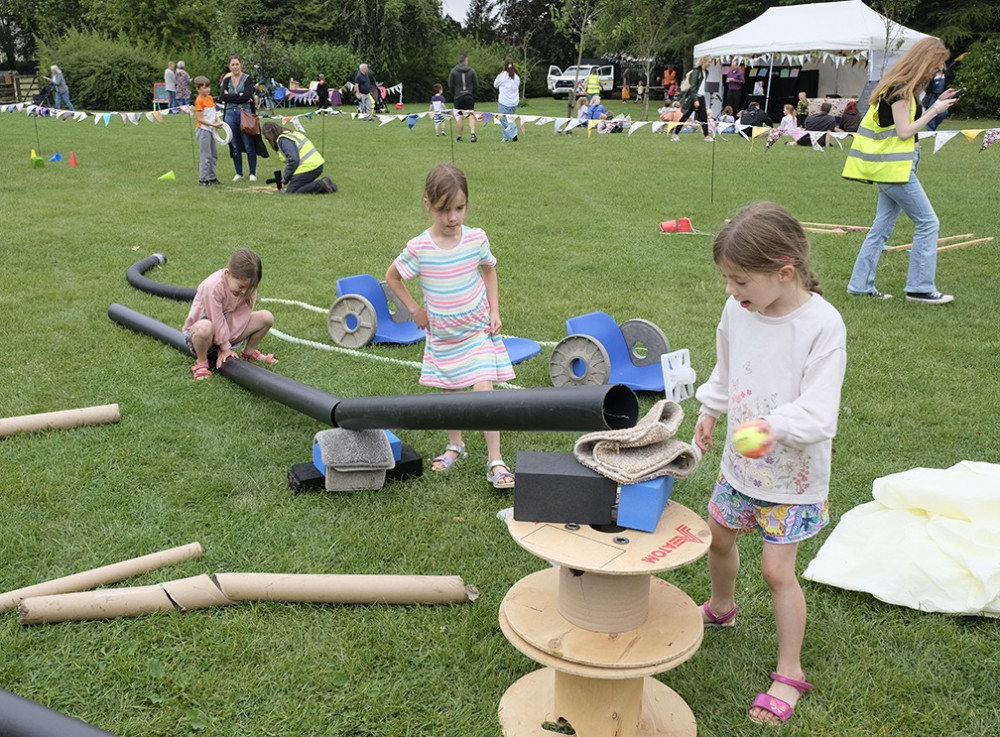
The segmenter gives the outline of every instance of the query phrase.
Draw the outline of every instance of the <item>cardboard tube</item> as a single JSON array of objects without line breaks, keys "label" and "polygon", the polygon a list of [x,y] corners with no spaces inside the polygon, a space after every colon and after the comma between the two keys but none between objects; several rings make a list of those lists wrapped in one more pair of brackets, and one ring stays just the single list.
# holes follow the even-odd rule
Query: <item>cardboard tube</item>
[{"label": "cardboard tube", "polygon": [[8,592],[0,594],[0,613],[17,605],[22,598],[81,591],[119,582],[127,578],[193,558],[201,557],[204,552],[199,542],[194,542],[189,544],[153,553],[147,555],[36,584]]},{"label": "cardboard tube", "polygon": [[7,737],[114,737],[114,735],[68,715],[55,711],[44,706],[4,690],[0,690],[0,735]]},{"label": "cardboard tube", "polygon": [[374,603],[397,604],[436,604],[469,602],[478,598],[478,591],[473,586],[468,586],[457,576],[305,574],[242,573],[216,573],[214,579],[225,596],[234,601],[271,601],[356,604]]},{"label": "cardboard tube", "polygon": [[25,625],[73,621],[98,620],[132,616],[159,611],[173,611],[175,606],[160,584],[120,589],[104,589],[71,593],[29,597],[21,600],[19,607],[19,623]]},{"label": "cardboard tube", "polygon": [[0,419],[0,437],[6,437],[20,431],[34,431],[46,429],[61,429],[100,424],[116,423],[121,419],[117,403],[99,406]]}]

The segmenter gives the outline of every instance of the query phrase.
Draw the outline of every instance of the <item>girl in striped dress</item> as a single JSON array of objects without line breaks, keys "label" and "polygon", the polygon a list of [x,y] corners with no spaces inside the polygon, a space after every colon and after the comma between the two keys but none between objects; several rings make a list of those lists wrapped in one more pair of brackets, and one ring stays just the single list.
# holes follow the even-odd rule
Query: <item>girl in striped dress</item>
[{"label": "girl in striped dress", "polygon": [[[468,186],[464,173],[452,164],[440,164],[429,173],[425,184],[424,205],[432,218],[431,227],[409,242],[387,271],[386,280],[393,292],[410,312],[417,326],[428,332],[419,384],[455,392],[470,387],[478,391],[492,391],[494,382],[511,380],[515,374],[500,336],[501,324],[498,305],[498,282],[495,267],[496,262],[483,229],[464,227],[468,204]],[[514,475],[501,457],[499,432],[487,430],[484,434],[488,452],[487,479],[496,488],[511,488],[514,484]],[[444,453],[433,460],[432,470],[446,471],[467,454],[461,431],[448,431],[449,442]],[[418,304],[403,282],[417,277],[427,306]]]}]

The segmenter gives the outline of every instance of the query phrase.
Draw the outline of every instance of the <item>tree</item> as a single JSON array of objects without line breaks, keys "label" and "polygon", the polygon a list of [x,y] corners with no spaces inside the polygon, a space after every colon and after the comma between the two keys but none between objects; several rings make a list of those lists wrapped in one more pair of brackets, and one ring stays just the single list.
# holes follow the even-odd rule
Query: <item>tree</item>
[{"label": "tree", "polygon": [[890,55],[900,47],[903,41],[902,36],[903,26],[914,13],[918,0],[871,0],[871,8],[882,15],[885,28],[884,45],[879,74],[879,78],[885,75],[887,61]]},{"label": "tree", "polygon": [[[680,4],[679,0],[634,0],[627,4],[610,4],[597,29],[607,49],[631,57],[642,70],[647,90],[651,84],[653,67],[657,58],[666,50],[665,42],[670,34],[670,21]],[[642,118],[648,119],[649,95],[645,95]]]},{"label": "tree", "polygon": [[541,61],[556,64],[562,68],[569,65],[567,61],[573,55],[574,45],[555,26],[550,8],[552,4],[551,0],[497,0],[497,24],[502,42],[520,47],[526,43],[532,52],[532,56]]},{"label": "tree", "polygon": [[[604,11],[604,0],[563,0],[562,5],[552,5],[550,9],[554,25],[567,37],[575,40],[577,56],[576,63],[578,69],[581,63],[586,39],[590,36],[594,25],[600,18]],[[573,117],[575,94],[569,94],[568,99],[567,117]],[[574,83],[574,93],[579,82],[578,78]]]},{"label": "tree", "polygon": [[467,11],[464,26],[464,31],[482,43],[491,43],[497,41],[496,20],[496,0],[472,0]]}]

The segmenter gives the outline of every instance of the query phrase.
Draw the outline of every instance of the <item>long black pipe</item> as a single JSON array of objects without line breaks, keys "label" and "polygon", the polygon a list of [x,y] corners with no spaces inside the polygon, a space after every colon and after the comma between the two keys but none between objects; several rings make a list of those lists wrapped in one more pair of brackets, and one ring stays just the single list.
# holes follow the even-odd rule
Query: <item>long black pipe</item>
[{"label": "long black pipe", "polygon": [[[600,385],[577,387],[522,389],[493,392],[465,392],[341,399],[246,361],[230,359],[217,372],[248,390],[265,396],[331,426],[353,429],[413,429],[583,432],[633,427],[638,420],[639,403],[635,393],[625,385]],[[155,338],[191,356],[191,350],[180,331],[120,304],[112,304],[108,309],[109,318],[122,325]]]},{"label": "long black pipe", "polygon": [[6,691],[0,688],[0,737],[115,737],[112,734],[72,717]]},{"label": "long black pipe", "polygon": [[137,289],[151,294],[176,300],[191,302],[194,298],[197,291],[193,288],[176,286],[164,284],[145,277],[145,273],[155,266],[163,266],[167,260],[165,255],[157,253],[140,260],[131,266],[128,270],[126,276],[128,282]]}]

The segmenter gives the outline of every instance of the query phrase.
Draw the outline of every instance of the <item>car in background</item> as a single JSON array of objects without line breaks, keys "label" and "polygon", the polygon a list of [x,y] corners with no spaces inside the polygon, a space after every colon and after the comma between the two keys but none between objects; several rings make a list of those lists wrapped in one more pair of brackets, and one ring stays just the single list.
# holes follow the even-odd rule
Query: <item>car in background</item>
[{"label": "car in background", "polygon": [[592,67],[597,66],[598,72],[601,82],[602,96],[610,95],[615,87],[615,68],[613,64],[596,65],[592,64],[577,65],[561,70],[558,66],[550,65],[547,77],[547,87],[555,98],[567,96],[573,91],[575,85],[579,83],[585,83]]}]

